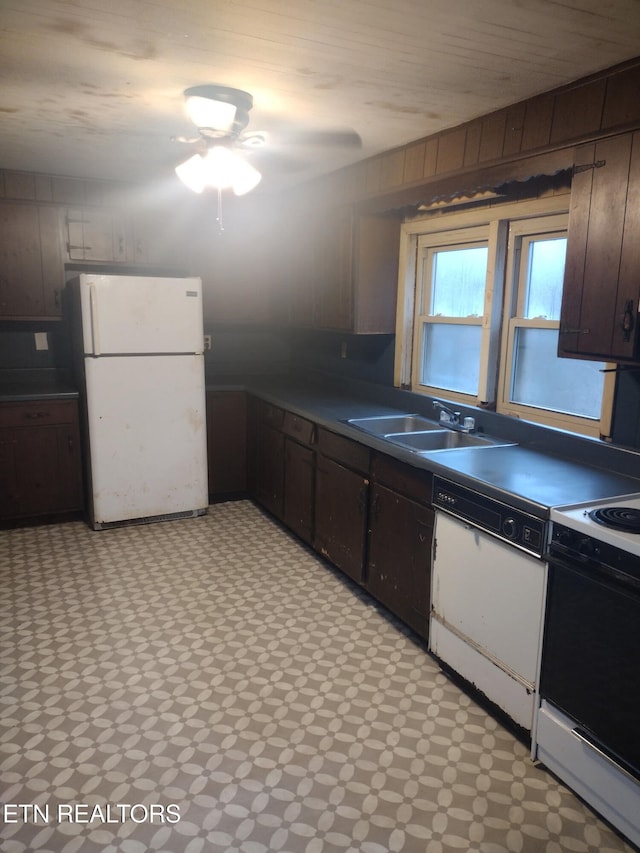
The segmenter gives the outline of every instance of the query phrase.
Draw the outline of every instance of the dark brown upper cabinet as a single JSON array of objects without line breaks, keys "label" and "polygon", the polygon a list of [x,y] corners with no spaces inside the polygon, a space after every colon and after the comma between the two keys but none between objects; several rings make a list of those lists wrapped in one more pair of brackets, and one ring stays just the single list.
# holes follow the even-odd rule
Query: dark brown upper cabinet
[{"label": "dark brown upper cabinet", "polygon": [[357,215],[349,209],[331,209],[318,218],[309,256],[307,285],[312,289],[311,325],[315,328],[358,334],[395,333],[395,328],[400,229],[400,219],[379,215]]},{"label": "dark brown upper cabinet", "polygon": [[14,202],[0,202],[0,317],[4,319],[59,319],[61,312],[61,296],[64,285],[63,250],[62,245],[62,209],[52,206]]},{"label": "dark brown upper cabinet", "polygon": [[577,148],[572,186],[566,264],[559,339],[559,355],[615,362],[640,360],[638,326],[639,320],[640,272],[640,133],[636,131]]}]

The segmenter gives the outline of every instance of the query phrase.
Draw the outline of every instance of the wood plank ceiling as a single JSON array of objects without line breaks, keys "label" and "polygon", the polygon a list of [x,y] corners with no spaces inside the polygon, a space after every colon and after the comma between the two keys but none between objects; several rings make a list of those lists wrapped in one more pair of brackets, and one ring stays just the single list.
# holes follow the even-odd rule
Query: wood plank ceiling
[{"label": "wood plank ceiling", "polygon": [[[265,175],[264,189],[277,189],[387,150],[640,55],[640,1],[632,0],[344,0],[95,0],[3,0],[0,10],[0,167],[75,176],[148,180],[167,173],[191,151],[171,138],[194,133],[183,111],[183,89],[203,83],[217,83],[248,90],[255,98],[248,130],[267,132],[267,145],[250,155]],[[355,129],[363,141],[360,148],[293,145],[293,130]]]}]

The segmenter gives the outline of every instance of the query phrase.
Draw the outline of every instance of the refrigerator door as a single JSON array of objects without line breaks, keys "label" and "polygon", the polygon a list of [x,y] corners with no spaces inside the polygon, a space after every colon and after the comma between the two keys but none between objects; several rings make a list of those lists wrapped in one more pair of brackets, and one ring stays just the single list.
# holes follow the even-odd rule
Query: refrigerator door
[{"label": "refrigerator door", "polygon": [[208,504],[205,397],[203,355],[85,358],[87,411],[89,431],[90,480],[92,496],[91,519],[94,527],[120,521],[204,510]]},{"label": "refrigerator door", "polygon": [[181,278],[81,274],[78,283],[82,316],[83,348],[85,355],[139,354],[152,353],[203,353],[203,316],[201,280],[197,277]]}]

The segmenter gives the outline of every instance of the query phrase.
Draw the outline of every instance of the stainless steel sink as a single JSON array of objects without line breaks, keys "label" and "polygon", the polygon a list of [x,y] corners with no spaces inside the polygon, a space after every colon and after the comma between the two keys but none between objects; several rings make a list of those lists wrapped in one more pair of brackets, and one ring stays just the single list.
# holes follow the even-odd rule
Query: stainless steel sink
[{"label": "stainless steel sink", "polygon": [[395,444],[417,452],[426,452],[471,447],[484,447],[506,445],[513,443],[487,436],[440,429],[436,431],[419,432],[403,435],[386,434],[385,438]]},{"label": "stainless steel sink", "polygon": [[441,425],[416,414],[401,414],[397,415],[350,419],[346,422],[373,435],[385,437],[391,434],[403,434],[433,430],[442,431]]},{"label": "stainless steel sink", "polygon": [[350,425],[358,428],[370,434],[417,453],[428,453],[461,448],[501,446],[514,444],[511,442],[485,435],[465,432],[443,427],[441,423],[435,422],[417,414],[400,414],[395,415],[350,419],[345,421]]}]

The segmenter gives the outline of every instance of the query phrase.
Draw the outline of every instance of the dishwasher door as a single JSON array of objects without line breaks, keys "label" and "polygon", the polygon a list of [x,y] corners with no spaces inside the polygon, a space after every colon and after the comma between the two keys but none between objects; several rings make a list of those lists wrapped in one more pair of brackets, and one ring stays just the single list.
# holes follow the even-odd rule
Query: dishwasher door
[{"label": "dishwasher door", "polygon": [[430,651],[479,690],[527,731],[532,731],[538,682],[546,580],[546,563],[481,531],[471,525],[437,510],[435,524],[430,627]]}]

